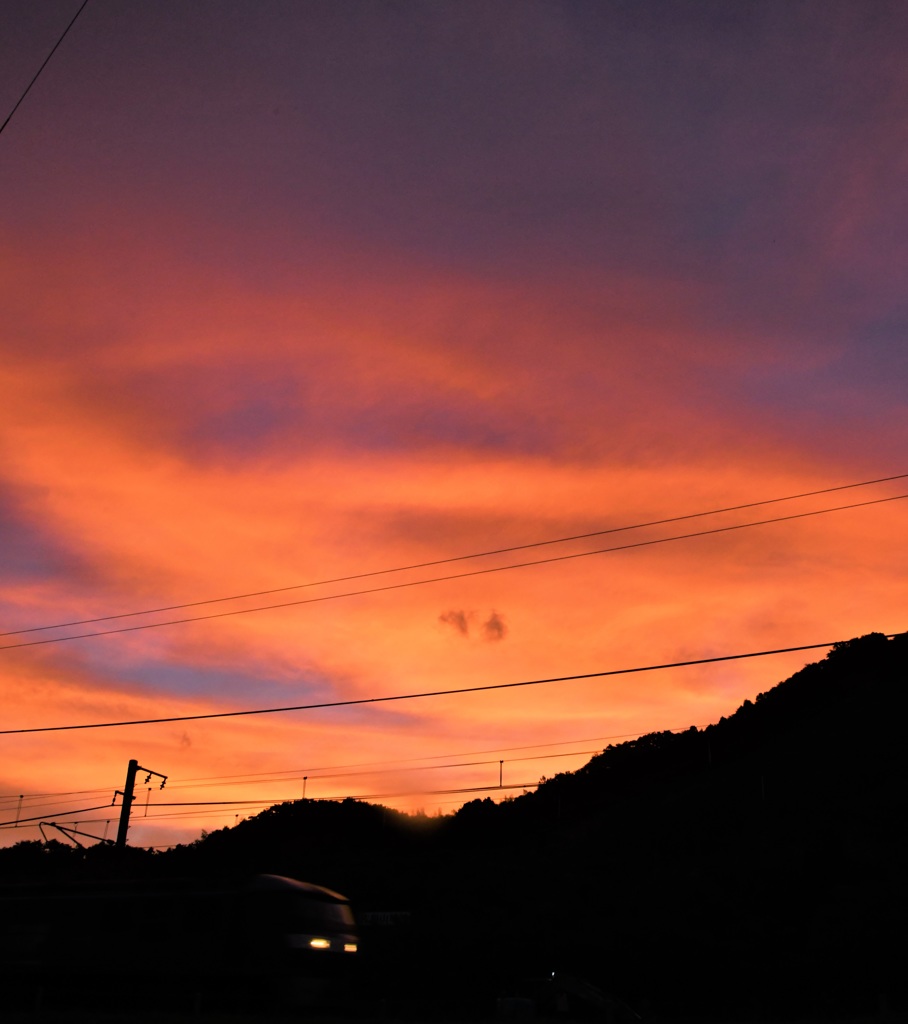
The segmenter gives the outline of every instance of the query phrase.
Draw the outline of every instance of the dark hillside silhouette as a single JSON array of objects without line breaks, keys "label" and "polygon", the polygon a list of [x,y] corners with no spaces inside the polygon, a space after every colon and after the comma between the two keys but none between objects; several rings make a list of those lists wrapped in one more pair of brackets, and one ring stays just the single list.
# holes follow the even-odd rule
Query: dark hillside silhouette
[{"label": "dark hillside silhouette", "polygon": [[[609,747],[580,770],[543,781],[537,791],[500,803],[476,799],[444,819],[414,818],[357,801],[288,803],[167,853],[70,849],[58,844],[22,844],[0,852],[0,872],[6,881],[40,877],[104,877],[115,874],[223,877],[265,872],[304,879],[345,893],[364,918],[362,999],[367,1006],[389,1005],[399,1013],[490,1009],[498,995],[520,1008],[531,995],[542,1008],[568,1005],[571,1012],[620,1018],[630,1005],[645,1015],[716,1017],[874,1016],[883,1009],[906,1010],[901,945],[906,907],[905,689],[908,684],[908,636],[869,635],[837,645],[827,655],[705,729],[657,733]],[[545,988],[553,970],[573,994]]]}]

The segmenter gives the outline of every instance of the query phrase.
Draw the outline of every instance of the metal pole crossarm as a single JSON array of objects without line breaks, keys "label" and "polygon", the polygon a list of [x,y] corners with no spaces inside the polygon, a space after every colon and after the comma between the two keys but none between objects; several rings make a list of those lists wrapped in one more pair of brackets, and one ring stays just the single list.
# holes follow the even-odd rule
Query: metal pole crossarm
[{"label": "metal pole crossarm", "polygon": [[168,777],[154,771],[140,766],[135,758],[128,762],[127,774],[123,792],[123,799],[116,843],[117,848],[125,848],[132,804],[135,798],[134,793],[136,776],[139,771],[147,772],[146,782],[154,776],[162,779],[159,789],[163,789]]},{"label": "metal pole crossarm", "polygon": [[158,789],[164,789],[168,776],[146,768],[141,766],[137,766],[138,771],[146,772],[145,784],[147,785],[153,776],[162,779]]}]

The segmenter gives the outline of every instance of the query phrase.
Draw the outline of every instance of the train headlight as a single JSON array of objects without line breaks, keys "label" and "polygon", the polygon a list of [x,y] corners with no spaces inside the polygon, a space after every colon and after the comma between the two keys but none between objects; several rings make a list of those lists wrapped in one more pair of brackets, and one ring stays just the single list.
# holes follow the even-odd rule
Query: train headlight
[{"label": "train headlight", "polygon": [[343,946],[345,952],[357,952],[357,944],[354,942],[349,942],[344,944],[344,948]]},{"label": "train headlight", "polygon": [[310,947],[317,949],[330,949],[330,940],[319,937],[314,937],[309,940]]}]

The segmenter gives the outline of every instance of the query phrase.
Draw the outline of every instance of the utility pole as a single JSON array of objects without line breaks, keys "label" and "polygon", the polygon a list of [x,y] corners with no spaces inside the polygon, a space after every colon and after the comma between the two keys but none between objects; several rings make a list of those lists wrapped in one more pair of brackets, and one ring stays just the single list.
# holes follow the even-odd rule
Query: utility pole
[{"label": "utility pole", "polygon": [[134,799],[134,791],[137,772],[142,771],[147,773],[146,784],[154,775],[162,780],[159,788],[163,789],[168,777],[140,766],[136,759],[131,759],[128,763],[127,773],[124,788],[121,794],[123,799],[116,843],[117,848],[125,848],[132,803]]}]

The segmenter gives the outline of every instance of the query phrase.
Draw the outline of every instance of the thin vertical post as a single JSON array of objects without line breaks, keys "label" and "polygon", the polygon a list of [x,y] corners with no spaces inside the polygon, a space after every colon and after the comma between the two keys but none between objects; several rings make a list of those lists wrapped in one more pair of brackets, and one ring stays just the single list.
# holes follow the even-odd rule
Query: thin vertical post
[{"label": "thin vertical post", "polygon": [[131,807],[134,796],[135,781],[138,768],[138,763],[136,759],[131,759],[128,763],[126,779],[122,796],[122,804],[116,843],[117,848],[125,848],[126,840],[129,824]]}]

